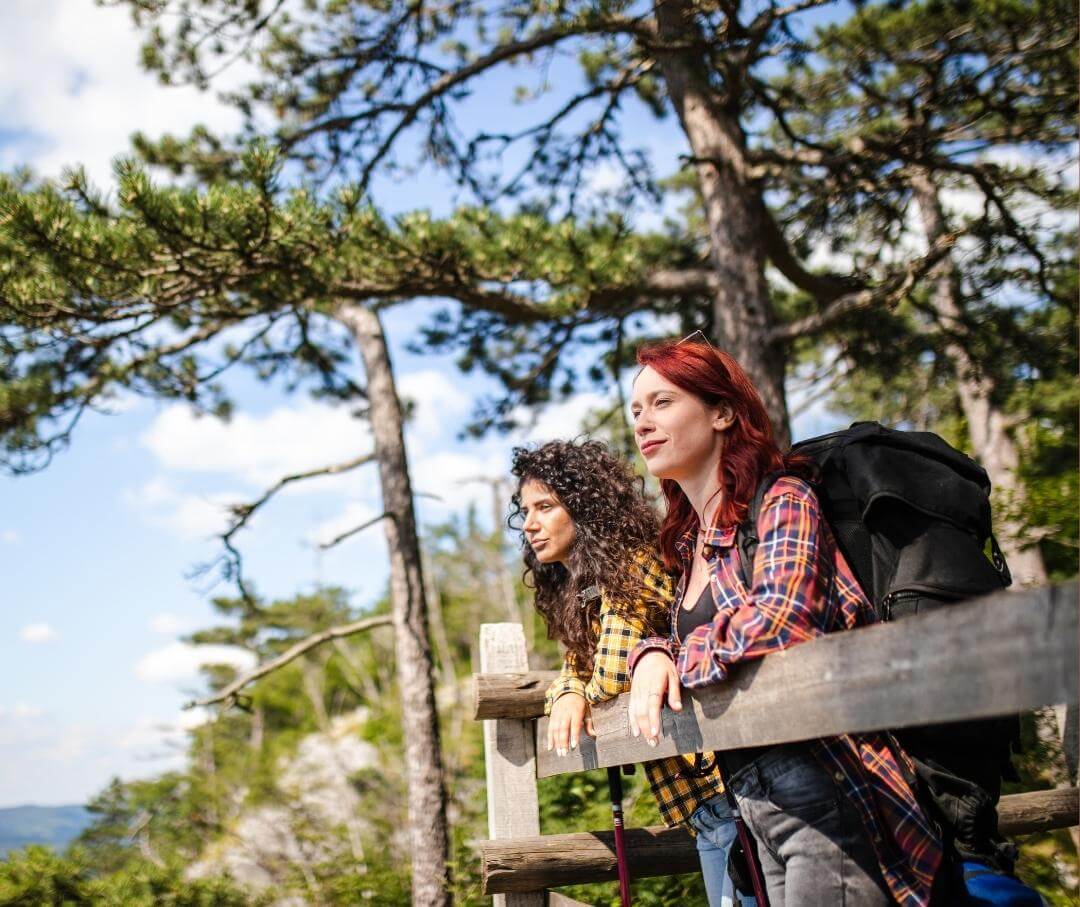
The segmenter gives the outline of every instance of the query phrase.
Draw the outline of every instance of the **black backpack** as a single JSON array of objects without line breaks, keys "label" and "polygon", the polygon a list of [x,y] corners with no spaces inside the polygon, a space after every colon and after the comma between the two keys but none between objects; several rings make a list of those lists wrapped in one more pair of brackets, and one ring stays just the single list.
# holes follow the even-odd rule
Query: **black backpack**
[{"label": "black backpack", "polygon": [[[791,450],[812,459],[818,473],[811,481],[838,545],[881,621],[895,620],[1005,588],[1012,582],[1008,567],[992,533],[988,475],[981,466],[932,433],[892,430],[874,422],[859,422],[845,430],[800,442]],[[894,735],[914,761],[922,799],[939,829],[948,857],[984,862],[1011,873],[1016,851],[998,835],[996,808],[1003,778],[1016,779],[1009,756],[1020,735],[1018,716],[896,730]],[[758,541],[756,526],[763,495],[783,473],[773,473],[761,483],[737,537],[742,574],[748,587]]]}]

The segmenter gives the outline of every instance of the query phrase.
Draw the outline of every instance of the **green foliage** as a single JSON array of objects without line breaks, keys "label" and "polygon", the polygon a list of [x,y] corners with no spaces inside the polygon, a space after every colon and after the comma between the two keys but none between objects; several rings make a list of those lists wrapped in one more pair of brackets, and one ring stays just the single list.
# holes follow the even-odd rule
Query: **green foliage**
[{"label": "green foliage", "polygon": [[[1080,869],[1080,861],[1069,830],[1060,829],[1025,836],[1016,841],[1020,849],[1017,870],[1018,876],[1037,889],[1051,907],[1077,907],[1076,890],[1069,891]],[[1003,794],[1054,788],[1061,778],[1055,777],[1054,766],[1064,765],[1060,741],[1050,726],[1036,714],[1028,713],[1021,717],[1020,752],[1013,757],[1020,781],[1004,783]]]},{"label": "green foliage", "polygon": [[[280,184],[280,158],[257,143],[244,155],[236,181],[200,189],[153,185],[146,171],[129,162],[118,165],[117,205],[110,209],[77,172],[63,185],[28,186],[24,179],[0,177],[0,415],[0,463],[17,472],[40,468],[67,442],[80,414],[120,391],[185,400],[197,408],[226,417],[231,409],[220,376],[235,365],[251,368],[260,379],[281,378],[290,390],[302,384],[317,394],[348,400],[359,396],[347,338],[332,323],[338,305],[353,300],[392,302],[417,296],[457,297],[469,305],[468,334],[501,325],[490,349],[481,345],[461,355],[464,368],[501,352],[500,335],[519,357],[536,359],[525,402],[546,399],[558,370],[542,364],[542,354],[526,347],[511,325],[545,323],[545,330],[566,339],[584,324],[618,313],[635,294],[648,267],[678,257],[677,245],[666,236],[634,235],[617,216],[555,222],[533,211],[505,217],[485,208],[462,208],[443,220],[418,211],[388,221],[346,189],[323,203],[302,187],[286,190]],[[434,321],[425,338],[435,348],[456,338]]]},{"label": "green foliage", "polygon": [[[605,212],[560,219],[552,211],[571,208],[590,167],[616,162],[639,199],[657,189],[647,159],[617,125],[631,93],[660,115],[671,109],[650,19],[625,2],[417,5],[321,0],[275,6],[230,0],[119,0],[147,30],[142,62],[166,81],[208,85],[216,67],[238,51],[257,68],[251,83],[232,98],[257,134],[267,112],[280,130],[253,144],[196,130],[189,138],[138,136],[135,148],[148,162],[197,176],[193,185],[157,185],[132,161],[120,164],[114,203],[74,171],[60,185],[38,184],[23,172],[0,178],[0,463],[14,472],[37,468],[66,443],[80,414],[122,391],[180,400],[225,417],[231,410],[221,375],[233,366],[332,398],[359,401],[350,348],[334,318],[341,304],[438,297],[462,304],[431,319],[415,341],[495,376],[506,393],[482,403],[473,429],[509,428],[518,409],[562,398],[588,384],[610,385],[632,361],[632,342],[675,324],[711,332],[712,294],[701,281],[683,291],[661,290],[652,278],[707,271],[700,182],[689,168],[669,180],[669,189],[691,189],[691,206],[661,233],[635,232],[625,218]],[[820,251],[841,255],[843,275],[803,274],[799,290],[776,290],[771,313],[779,324],[825,315],[836,294],[860,288],[870,297],[786,347],[799,368],[818,369],[836,410],[939,431],[963,447],[970,431],[959,406],[949,344],[961,344],[996,381],[995,403],[1016,422],[1025,453],[1023,518],[1056,577],[1077,573],[1077,389],[1074,188],[1030,154],[1051,152],[1067,171],[1076,138],[1076,8],[1062,0],[858,3],[854,14],[812,33],[770,8],[748,22],[730,22],[722,5],[696,3],[687,45],[665,53],[689,55],[747,140],[742,166],[799,260]],[[111,784],[90,805],[97,818],[68,859],[31,848],[0,869],[0,903],[81,903],[94,892],[107,903],[234,903],[226,881],[181,883],[176,869],[224,845],[245,809],[281,802],[280,769],[306,735],[359,706],[367,710],[357,735],[379,749],[379,765],[350,778],[368,821],[362,861],[346,848],[280,872],[280,889],[330,903],[406,903],[409,859],[398,836],[406,817],[399,708],[386,638],[375,631],[308,655],[253,685],[237,704],[191,732],[188,768],[150,781]],[[502,542],[482,532],[471,514],[431,533],[428,569],[441,622],[439,707],[452,819],[456,898],[467,904],[481,899],[468,839],[485,836],[484,773],[479,725],[467,717],[458,682],[473,670],[479,623],[524,613],[535,666],[554,666],[559,653],[533,617]],[[555,50],[571,52],[581,66],[565,115],[540,115],[518,133],[461,135],[452,114],[475,84],[445,77],[464,64],[481,76]],[[965,316],[948,322],[933,314],[926,273],[901,292],[881,294],[897,264],[921,241],[912,180],[928,174],[938,193],[975,194],[975,213],[952,216]],[[307,634],[357,616],[341,590],[322,590],[285,601],[217,600],[222,622],[191,639],[242,646],[264,661]],[[453,173],[472,198],[533,197],[516,211],[480,205],[435,218],[421,210],[390,219],[373,206],[369,180],[380,167],[400,176],[411,166],[394,142],[414,125],[424,133],[420,155]],[[603,778],[595,773],[551,779],[540,786],[546,832],[604,828],[610,823]],[[701,902],[699,877],[636,882],[640,904]],[[641,774],[628,787],[628,813],[634,825],[657,821]],[[1054,867],[1038,854],[1046,840],[1025,850],[1025,867],[1052,891]],[[343,843],[343,830],[296,823],[303,843]],[[530,77],[517,96],[536,110],[551,87]],[[614,900],[614,885],[574,889],[591,903]],[[521,174],[505,173],[502,154],[525,147]],[[205,672],[214,690],[234,678],[230,667]]]},{"label": "green foliage", "polygon": [[10,853],[0,865],[0,905],[7,907],[65,907],[79,905],[93,905],[97,907],[256,907],[269,901],[241,890],[228,877],[184,880],[182,863],[164,868],[149,862],[133,860],[122,869],[102,872],[100,867],[88,861],[86,854],[76,849],[66,856],[61,856],[46,848],[32,846],[23,850]]},{"label": "green foliage", "polygon": [[[608,830],[613,826],[606,769],[544,778],[539,782],[541,834],[555,834],[595,830]],[[699,873],[634,880],[632,884],[634,904],[657,906],[705,903],[706,898],[703,879]],[[633,776],[623,776],[624,812],[627,827],[640,827],[663,824],[642,767],[638,766]],[[617,882],[569,886],[562,890],[568,895],[589,904],[617,907],[619,898]]]},{"label": "green foliage", "polygon": [[88,875],[86,869],[73,861],[62,858],[49,849],[38,846],[29,846],[23,850],[10,852],[4,862],[0,864],[0,904],[13,907],[37,907],[41,905],[62,905],[68,903],[79,903]]}]

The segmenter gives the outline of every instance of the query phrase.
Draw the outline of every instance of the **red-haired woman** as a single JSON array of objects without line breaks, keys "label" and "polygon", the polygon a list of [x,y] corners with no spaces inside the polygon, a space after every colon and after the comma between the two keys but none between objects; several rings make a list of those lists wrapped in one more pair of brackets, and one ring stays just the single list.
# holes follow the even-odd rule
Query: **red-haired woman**
[{"label": "red-haired woman", "polygon": [[[681,573],[673,608],[670,637],[643,640],[632,653],[631,731],[656,745],[662,703],[681,709],[680,686],[696,688],[724,681],[731,666],[823,635],[871,623],[874,614],[821,515],[814,492],[806,480],[808,463],[778,450],[761,398],[735,359],[705,343],[666,342],[641,349],[631,404],[637,443],[651,474],[659,478],[668,507],[659,538],[666,566]],[[801,743],[729,751],[721,757],[742,818],[754,835],[771,907],[815,905],[927,905],[942,849],[907,779],[913,776],[906,756],[886,734],[859,734]],[[763,478],[784,472],[764,494],[756,529],[759,542],[748,588],[742,581],[735,535]]]}]

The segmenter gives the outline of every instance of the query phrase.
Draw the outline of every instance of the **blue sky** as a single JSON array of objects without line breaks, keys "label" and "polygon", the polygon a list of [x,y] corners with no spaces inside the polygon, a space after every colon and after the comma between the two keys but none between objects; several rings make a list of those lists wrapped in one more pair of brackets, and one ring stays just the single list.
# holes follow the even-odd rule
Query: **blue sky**
[{"label": "blue sky", "polygon": [[[0,805],[81,803],[117,774],[125,778],[156,773],[181,763],[184,728],[203,716],[179,708],[199,687],[199,663],[237,657],[235,653],[197,650],[177,638],[212,622],[205,582],[185,579],[191,568],[218,553],[211,537],[224,526],[224,504],[251,499],[283,474],[351,458],[371,447],[368,430],[345,412],[237,374],[229,382],[238,413],[229,424],[194,417],[182,406],[132,398],[118,399],[112,415],[91,414],[80,424],[72,447],[42,473],[16,479],[0,476],[0,574],[4,577],[0,627]],[[182,133],[198,120],[223,131],[237,124],[233,115],[210,97],[187,89],[164,89],[137,67],[138,40],[122,10],[97,8],[90,0],[9,0],[0,9],[0,169],[29,164],[42,175],[57,176],[64,165],[82,162],[99,185],[110,185],[110,159],[125,151],[131,131]],[[574,434],[588,411],[603,402],[589,393],[544,412],[529,433],[461,443],[455,433],[485,386],[481,378],[463,378],[446,358],[412,355],[403,346],[413,328],[435,305],[429,301],[399,307],[386,318],[401,389],[418,407],[407,434],[415,487],[443,496],[443,501],[420,500],[421,521],[439,520],[475,501],[482,515],[489,511],[485,487],[461,482],[470,476],[503,474],[512,444]],[[386,579],[385,549],[378,527],[320,556],[313,545],[379,513],[374,471],[362,469],[337,478],[315,480],[278,497],[240,538],[249,574],[267,596],[287,596],[325,582],[350,588],[359,607],[381,595]],[[444,178],[425,172],[402,184],[381,186],[381,201],[389,210],[450,207],[454,195]],[[674,121],[661,128],[644,115],[630,120],[663,169],[672,167],[684,144]],[[797,436],[835,427],[838,422],[818,405],[796,423]],[[613,173],[602,168],[592,176],[594,192],[613,185]],[[661,211],[643,215],[657,223]]]}]

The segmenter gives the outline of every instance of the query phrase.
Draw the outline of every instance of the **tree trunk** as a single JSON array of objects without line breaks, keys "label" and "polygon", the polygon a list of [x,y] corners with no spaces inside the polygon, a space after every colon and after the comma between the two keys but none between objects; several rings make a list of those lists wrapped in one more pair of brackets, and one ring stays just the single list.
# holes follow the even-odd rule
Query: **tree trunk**
[{"label": "tree trunk", "polygon": [[[1023,501],[1023,488],[1019,474],[1020,452],[1010,432],[1011,420],[994,401],[995,383],[993,377],[976,362],[961,343],[951,340],[946,345],[945,350],[956,377],[958,395],[968,426],[974,456],[988,471],[998,506],[996,523],[1000,543],[1017,586],[1038,586],[1048,582],[1045,566],[1037,545],[1023,547],[1022,527],[1016,515]],[[940,325],[947,331],[954,331],[961,327],[964,311],[959,268],[950,252],[931,273],[931,303]],[[920,169],[911,180],[928,242],[932,244],[947,233],[945,215],[937,188],[929,174]]]},{"label": "tree trunk", "polygon": [[790,428],[784,388],[786,357],[780,345],[769,344],[767,337],[775,319],[765,272],[765,228],[761,214],[764,209],[760,188],[750,176],[745,156],[745,140],[735,111],[721,105],[709,83],[708,68],[699,49],[705,41],[689,0],[666,0],[653,3],[660,42],[681,46],[678,50],[656,52],[668,93],[690,145],[700,183],[712,262],[720,281],[713,300],[714,332],[717,343],[739,361],[760,393],[782,448],[790,444]]},{"label": "tree trunk", "polygon": [[[968,426],[974,456],[988,471],[998,507],[997,534],[1017,587],[1046,585],[1048,577],[1038,545],[1024,546],[1022,542],[1022,526],[1016,516],[1023,502],[1023,488],[1019,474],[1020,452],[1010,432],[1010,420],[994,401],[996,387],[993,377],[976,362],[961,343],[952,340],[944,347],[956,377],[958,395]],[[1060,705],[1035,712],[1036,731],[1046,745],[1052,740],[1060,746],[1046,746],[1052,755],[1051,770],[1059,787],[1070,785],[1076,773],[1078,755],[1076,708]],[[959,327],[964,314],[960,271],[950,253],[931,273],[931,303],[940,325],[950,331]],[[918,169],[912,178],[912,185],[928,241],[933,244],[947,231],[945,214],[936,185],[928,171]],[[1075,846],[1080,847],[1080,839],[1075,828],[1070,831]]]},{"label": "tree trunk", "polygon": [[379,467],[384,512],[389,516],[383,521],[390,560],[390,599],[395,641],[396,672],[401,699],[410,840],[412,856],[412,904],[430,907],[450,904],[449,877],[449,840],[446,812],[446,797],[433,680],[432,652],[429,640],[420,553],[403,432],[403,418],[382,326],[376,313],[362,304],[342,303],[336,312],[339,319],[350,328],[358,345],[366,373],[369,415]]}]

